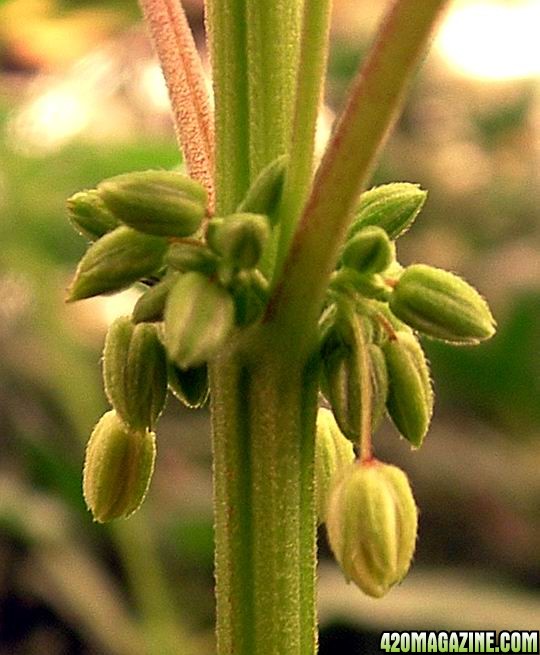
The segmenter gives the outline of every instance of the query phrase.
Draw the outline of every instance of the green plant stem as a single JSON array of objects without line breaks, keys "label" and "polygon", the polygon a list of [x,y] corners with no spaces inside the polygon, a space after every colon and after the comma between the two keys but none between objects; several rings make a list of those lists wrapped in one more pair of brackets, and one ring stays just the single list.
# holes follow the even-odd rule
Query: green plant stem
[{"label": "green plant stem", "polygon": [[268,318],[278,317],[284,331],[290,333],[290,339],[301,338],[302,323],[297,318],[301,314],[308,323],[316,320],[331,271],[335,264],[356,200],[397,117],[407,90],[418,65],[426,50],[433,28],[446,0],[397,0],[392,6],[381,27],[373,47],[354,85],[347,104],[316,175],[311,194],[298,227],[281,277],[269,306]]},{"label": "green plant stem", "polygon": [[286,363],[269,346],[272,336],[262,333],[244,349],[240,348],[213,365],[211,378],[213,419],[216,538],[216,576],[218,655],[313,655],[316,649],[315,580],[314,433],[317,395],[317,376],[306,358],[291,359]]},{"label": "green plant stem", "polygon": [[215,182],[217,193],[216,209],[218,214],[232,213],[244,196],[249,186],[250,179],[249,164],[249,132],[247,128],[249,122],[248,77],[246,42],[246,15],[245,0],[206,0],[206,12],[210,54],[212,63],[215,109],[216,157],[215,166]]},{"label": "green plant stem", "polygon": [[289,161],[278,215],[279,231],[279,240],[274,275],[278,276],[288,252],[293,233],[308,195],[313,174],[313,160],[317,120],[322,99],[327,59],[331,8],[331,0],[306,0],[304,7],[300,53],[297,77],[293,124],[290,138]]}]

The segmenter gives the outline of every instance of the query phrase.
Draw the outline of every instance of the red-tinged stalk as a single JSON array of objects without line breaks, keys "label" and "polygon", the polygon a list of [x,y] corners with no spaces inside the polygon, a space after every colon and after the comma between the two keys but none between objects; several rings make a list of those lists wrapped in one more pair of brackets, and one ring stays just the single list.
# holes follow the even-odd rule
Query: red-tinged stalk
[{"label": "red-tinged stalk", "polygon": [[213,116],[206,87],[203,69],[185,13],[179,0],[139,0],[141,5],[166,82],[173,111],[175,129],[190,175],[201,183],[207,189],[209,200],[209,212],[213,213],[215,205],[214,178],[214,131]]}]

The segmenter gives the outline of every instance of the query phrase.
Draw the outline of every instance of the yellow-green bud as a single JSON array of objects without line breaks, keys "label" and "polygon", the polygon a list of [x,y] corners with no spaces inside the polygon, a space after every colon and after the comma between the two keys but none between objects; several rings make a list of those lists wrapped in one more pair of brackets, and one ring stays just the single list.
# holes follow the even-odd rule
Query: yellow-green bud
[{"label": "yellow-green bud", "polygon": [[245,197],[237,207],[237,212],[242,213],[248,213],[261,214],[272,217],[277,209],[281,196],[288,158],[285,154],[275,159],[262,170],[250,187]]},{"label": "yellow-green bud", "polygon": [[353,462],[355,457],[353,447],[350,441],[343,435],[338,426],[331,410],[324,408],[319,408],[317,417],[315,443],[315,481],[317,514],[319,523],[323,523],[326,519],[329,493],[336,475],[340,474],[345,468]]},{"label": "yellow-green bud", "polygon": [[91,245],[79,263],[73,280],[68,290],[68,301],[74,301],[95,296],[101,294],[115,292],[127,287],[138,280],[154,273],[160,268],[168,244],[165,239],[142,234],[128,227],[122,226],[107,234]]},{"label": "yellow-green bud", "polygon": [[170,359],[182,368],[197,367],[209,361],[216,353],[228,337],[234,325],[234,302],[230,294],[223,288],[198,272],[189,272],[181,276],[169,294],[164,315],[164,330],[165,343]]},{"label": "yellow-green bud", "polygon": [[92,241],[96,240],[117,227],[119,222],[106,207],[97,190],[93,189],[76,193],[67,200],[67,208],[69,218],[72,224],[78,232]]},{"label": "yellow-green bud", "polygon": [[168,373],[168,382],[169,388],[173,395],[185,405],[189,408],[199,408],[205,405],[209,396],[208,371],[206,364],[193,368],[183,369],[169,362]]},{"label": "yellow-green bud", "polygon": [[428,336],[458,344],[475,344],[492,336],[495,331],[495,322],[486,302],[474,288],[457,276],[449,272],[425,265],[418,264],[406,268],[397,283],[390,298],[389,305],[392,312],[405,323]]},{"label": "yellow-green bud", "polygon": [[261,258],[264,247],[270,235],[270,229],[267,217],[259,214],[243,213],[237,213],[226,217],[213,219],[208,225],[207,236],[207,242],[213,250],[240,269],[251,269],[255,267]]},{"label": "yellow-green bud", "polygon": [[392,586],[401,581],[409,570],[415,548],[417,529],[417,509],[407,476],[398,468],[373,459],[367,462],[355,462],[337,478],[331,491],[326,522],[330,546],[347,580],[352,581],[369,596],[378,598],[384,596]]},{"label": "yellow-green bud", "polygon": [[395,245],[390,240],[386,232],[382,228],[375,226],[368,226],[358,230],[345,244],[341,257],[342,262],[344,266],[351,268],[361,273],[368,274],[378,273],[388,268],[395,257]]},{"label": "yellow-green bud", "polygon": [[154,325],[146,323],[134,325],[128,317],[119,317],[109,328],[105,343],[103,358],[103,375],[106,392],[110,402],[126,425],[135,430],[143,430],[147,427],[153,429],[164,407],[167,390],[167,367],[165,351]]},{"label": "yellow-green bud", "polygon": [[154,467],[156,450],[154,433],[147,431],[135,431],[128,429],[112,409],[104,415],[94,428],[86,449],[83,479],[83,490],[86,503],[93,515],[95,521],[102,523],[118,518],[126,518],[138,509],[142,503],[147,492]]},{"label": "yellow-green bud", "polygon": [[404,331],[397,331],[393,339],[388,340],[383,346],[388,376],[388,395],[386,403],[389,415],[399,431],[415,448],[420,447],[429,427],[433,409],[433,394],[429,371],[429,367],[420,343],[412,333]]},{"label": "yellow-green bud", "polygon": [[391,239],[395,239],[408,230],[425,203],[427,192],[421,189],[417,185],[409,183],[392,183],[372,188],[361,195],[349,233],[348,238],[352,237],[358,230],[370,225],[374,225],[384,229]]},{"label": "yellow-green bud", "polygon": [[106,180],[98,184],[98,190],[106,205],[120,221],[139,231],[159,236],[184,237],[193,234],[199,227],[205,214],[207,195],[202,185],[186,176],[176,172],[159,170],[150,170],[123,174]]},{"label": "yellow-green bud", "polygon": [[217,258],[202,242],[177,243],[172,244],[165,258],[166,263],[175,269],[182,272],[195,271],[202,273],[209,276],[215,272],[217,264]]},{"label": "yellow-green bud", "polygon": [[160,322],[163,318],[163,314],[167,297],[170,290],[178,278],[179,274],[175,272],[168,274],[161,280],[153,286],[148,288],[138,299],[133,309],[132,316],[133,323],[152,322]]}]

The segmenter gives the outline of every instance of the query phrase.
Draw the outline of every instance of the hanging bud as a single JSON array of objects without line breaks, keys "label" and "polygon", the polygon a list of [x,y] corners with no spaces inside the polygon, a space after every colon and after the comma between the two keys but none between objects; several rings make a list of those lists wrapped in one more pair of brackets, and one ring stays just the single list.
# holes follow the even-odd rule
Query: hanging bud
[{"label": "hanging bud", "polygon": [[67,200],[67,207],[69,220],[78,232],[92,241],[95,241],[118,226],[119,222],[106,207],[97,190],[93,189],[76,193]]},{"label": "hanging bud", "polygon": [[79,263],[73,280],[68,290],[68,302],[89,298],[100,294],[116,292],[129,286],[140,279],[156,272],[161,266],[164,254],[167,248],[167,243],[165,239],[142,234],[125,226],[121,226],[107,234],[91,245]]},{"label": "hanging bud", "polygon": [[106,338],[103,359],[103,373],[105,389],[110,402],[126,425],[135,430],[153,429],[164,407],[167,389],[167,368],[165,351],[159,339],[155,325],[144,323],[134,325],[128,317],[121,317],[110,326]]},{"label": "hanging bud", "polygon": [[207,241],[211,249],[239,269],[251,269],[255,267],[261,258],[264,247],[270,235],[270,229],[267,217],[259,214],[241,213],[211,220],[208,226],[207,235]]},{"label": "hanging bud", "polygon": [[105,180],[98,185],[98,191],[107,206],[118,219],[127,225],[139,231],[158,236],[183,237],[193,234],[199,227],[205,214],[207,195],[203,186],[186,176],[172,171],[150,170],[124,174]]},{"label": "hanging bud", "polygon": [[250,187],[245,197],[237,208],[237,213],[249,213],[265,215],[271,217],[274,215],[280,201],[288,159],[287,155],[282,155],[275,159],[262,170]]},{"label": "hanging bud", "polygon": [[359,229],[347,242],[344,247],[341,258],[343,265],[364,274],[380,273],[389,267],[395,257],[395,245],[390,240],[386,232],[382,228],[375,226],[370,226]]},{"label": "hanging bud", "polygon": [[457,276],[446,271],[425,265],[418,264],[406,268],[394,288],[389,304],[391,311],[400,319],[413,328],[431,337],[458,344],[475,344],[492,336],[495,331],[495,323],[487,303],[474,288]]},{"label": "hanging bud", "polygon": [[389,339],[383,346],[388,374],[389,387],[386,405],[390,416],[400,433],[416,448],[420,447],[429,427],[433,409],[433,394],[428,365],[421,345],[413,334],[405,331],[397,331],[394,339]]},{"label": "hanging bud", "polygon": [[183,403],[186,407],[194,409],[203,407],[207,402],[209,395],[208,372],[206,364],[196,367],[185,369],[181,368],[169,362],[168,373],[168,382],[169,388],[175,397]]},{"label": "hanging bud", "polygon": [[142,503],[147,492],[154,467],[156,450],[154,433],[147,431],[133,431],[126,427],[113,410],[106,413],[95,426],[86,449],[83,477],[83,491],[87,506],[92,513],[95,521],[102,523],[118,518],[126,518],[136,511]]},{"label": "hanging bud", "polygon": [[227,291],[199,273],[190,272],[181,276],[169,294],[164,314],[165,344],[170,358],[181,368],[197,367],[209,361],[217,352],[229,335],[234,325],[234,301]]},{"label": "hanging bud", "polygon": [[421,210],[426,200],[427,192],[421,189],[417,185],[409,183],[392,183],[372,188],[361,195],[354,219],[348,234],[348,240],[359,230],[367,226],[374,225],[383,229],[393,241],[408,230]]},{"label": "hanging bud", "polygon": [[133,323],[152,322],[158,322],[163,320],[163,314],[167,297],[170,290],[180,275],[177,273],[169,273],[161,280],[153,286],[148,288],[138,299],[133,309],[132,316]]},{"label": "hanging bud", "polygon": [[[324,338],[321,350],[323,376],[321,383],[323,392],[330,404],[340,429],[350,440],[357,441],[360,437],[360,427],[362,423],[362,415],[365,410],[362,403],[362,391],[363,377],[360,369],[361,363],[357,347],[346,326],[339,319],[335,329],[331,329]],[[371,401],[372,405],[370,409],[373,430],[377,427],[382,417],[381,406],[385,405],[387,390],[386,367],[382,365],[376,351],[367,346],[367,360],[370,367]],[[369,324],[368,318],[363,317],[362,321]],[[377,357],[376,361],[372,361],[372,356]]]},{"label": "hanging bud", "polygon": [[216,270],[217,264],[217,257],[201,242],[193,242],[173,243],[167,253],[165,260],[171,267],[181,272],[196,271],[209,276],[213,275]]},{"label": "hanging bud", "polygon": [[353,463],[355,457],[352,444],[341,432],[331,411],[325,408],[318,408],[315,442],[315,477],[317,514],[319,523],[323,523],[326,519],[328,500],[330,490],[335,477],[341,473],[347,466]]},{"label": "hanging bud", "polygon": [[401,581],[408,572],[414,554],[417,531],[417,509],[407,476],[398,468],[373,459],[367,462],[355,462],[337,478],[330,495],[326,523],[330,546],[347,580],[352,581],[369,596],[378,598],[384,596],[392,586]]}]

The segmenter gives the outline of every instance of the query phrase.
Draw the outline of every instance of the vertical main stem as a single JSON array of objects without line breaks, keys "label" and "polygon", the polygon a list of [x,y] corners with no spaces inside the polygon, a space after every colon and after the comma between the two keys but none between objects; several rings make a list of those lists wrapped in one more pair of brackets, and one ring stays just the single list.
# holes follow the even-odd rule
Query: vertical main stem
[{"label": "vertical main stem", "polygon": [[313,655],[316,648],[315,587],[314,438],[317,392],[317,377],[308,361],[299,360],[286,366],[261,340],[262,350],[252,344],[245,354],[231,355],[217,362],[212,369],[212,408],[214,443],[214,464],[216,533],[217,629],[219,655]]}]

